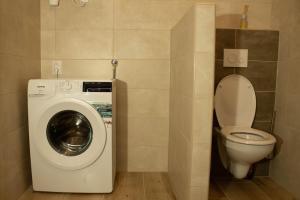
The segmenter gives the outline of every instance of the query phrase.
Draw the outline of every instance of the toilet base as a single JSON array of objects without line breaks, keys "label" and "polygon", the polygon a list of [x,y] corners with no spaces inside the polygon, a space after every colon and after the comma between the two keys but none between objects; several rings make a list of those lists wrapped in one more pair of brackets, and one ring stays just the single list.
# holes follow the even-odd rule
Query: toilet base
[{"label": "toilet base", "polygon": [[251,165],[250,164],[233,161],[230,161],[230,164],[229,169],[231,173],[234,177],[238,179],[242,179],[246,177],[250,168]]}]

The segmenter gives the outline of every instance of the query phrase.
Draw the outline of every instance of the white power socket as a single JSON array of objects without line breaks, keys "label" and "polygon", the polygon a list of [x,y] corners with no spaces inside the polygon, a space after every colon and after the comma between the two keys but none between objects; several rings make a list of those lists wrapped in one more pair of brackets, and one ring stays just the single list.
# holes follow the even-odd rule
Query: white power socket
[{"label": "white power socket", "polygon": [[62,67],[62,61],[60,60],[56,60],[52,61],[52,74],[54,75],[58,75],[56,74],[61,75],[63,74]]}]

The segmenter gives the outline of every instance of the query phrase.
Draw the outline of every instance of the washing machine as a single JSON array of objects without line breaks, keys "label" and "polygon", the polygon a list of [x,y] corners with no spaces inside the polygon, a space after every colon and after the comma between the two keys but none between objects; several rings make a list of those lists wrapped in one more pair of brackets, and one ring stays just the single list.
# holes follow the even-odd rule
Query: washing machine
[{"label": "washing machine", "polygon": [[109,193],[113,191],[116,169],[116,122],[115,118],[116,108],[116,81],[86,80],[30,80],[28,86],[28,112],[30,151],[32,174],[33,188],[35,191],[58,192],[83,193]]}]

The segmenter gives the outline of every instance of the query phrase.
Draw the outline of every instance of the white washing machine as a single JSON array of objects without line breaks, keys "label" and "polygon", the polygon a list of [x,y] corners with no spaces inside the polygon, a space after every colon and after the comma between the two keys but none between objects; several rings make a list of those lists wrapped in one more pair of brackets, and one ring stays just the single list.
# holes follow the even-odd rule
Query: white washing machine
[{"label": "white washing machine", "polygon": [[115,114],[116,110],[115,81],[65,80],[30,80],[28,89],[29,136],[33,186],[34,191],[62,192],[81,193],[108,193],[112,192],[114,183],[116,167],[116,127]]}]

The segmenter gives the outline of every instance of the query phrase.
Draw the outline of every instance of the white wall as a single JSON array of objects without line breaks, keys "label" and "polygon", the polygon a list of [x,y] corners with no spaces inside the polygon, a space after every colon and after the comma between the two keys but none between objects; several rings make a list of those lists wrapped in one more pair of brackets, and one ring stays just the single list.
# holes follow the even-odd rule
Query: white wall
[{"label": "white wall", "polygon": [[211,136],[212,128],[213,96],[214,70],[215,34],[215,6],[211,5],[199,4],[190,10],[171,31],[171,75],[170,98],[170,124],[169,147],[169,168],[168,172],[173,190],[178,200],[204,200],[208,198],[208,191],[210,168]]}]

